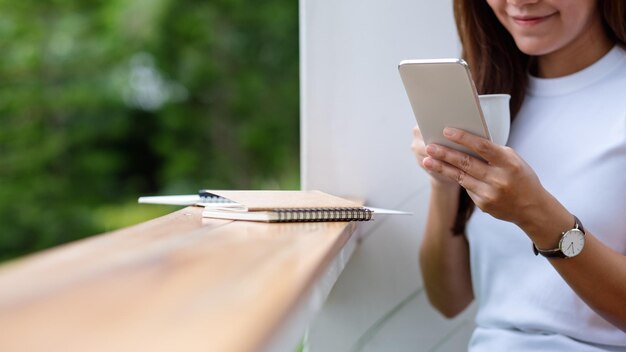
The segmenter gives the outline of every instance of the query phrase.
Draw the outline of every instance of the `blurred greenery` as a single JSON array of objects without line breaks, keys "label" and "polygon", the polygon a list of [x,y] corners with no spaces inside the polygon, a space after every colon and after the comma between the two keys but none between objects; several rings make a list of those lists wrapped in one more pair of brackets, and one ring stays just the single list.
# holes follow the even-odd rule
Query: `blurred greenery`
[{"label": "blurred greenery", "polygon": [[298,105],[298,3],[294,0],[269,0],[258,2],[239,0],[99,0],[86,2],[78,0],[0,0],[0,201],[0,260],[10,258],[161,215],[174,208],[135,204],[139,195],[192,193],[201,188],[235,188],[293,189],[298,187]]}]

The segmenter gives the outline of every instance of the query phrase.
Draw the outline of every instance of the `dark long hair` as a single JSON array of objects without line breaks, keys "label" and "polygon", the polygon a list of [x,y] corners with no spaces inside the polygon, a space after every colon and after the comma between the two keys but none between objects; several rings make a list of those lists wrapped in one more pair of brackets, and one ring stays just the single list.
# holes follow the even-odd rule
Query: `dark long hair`
[{"label": "dark long hair", "polygon": [[[479,94],[507,93],[511,95],[511,118],[514,119],[521,107],[525,96],[528,84],[527,72],[532,61],[531,57],[521,52],[517,47],[512,37],[499,21],[486,0],[454,0],[454,14],[458,33],[463,49],[462,56],[469,64],[475,84]],[[626,48],[626,1],[620,0],[598,0],[598,6],[602,16],[605,29],[610,38],[622,46]],[[466,191],[462,189],[459,196],[459,206],[452,230],[454,234],[461,234],[465,233],[466,224],[473,211],[475,206]]]}]

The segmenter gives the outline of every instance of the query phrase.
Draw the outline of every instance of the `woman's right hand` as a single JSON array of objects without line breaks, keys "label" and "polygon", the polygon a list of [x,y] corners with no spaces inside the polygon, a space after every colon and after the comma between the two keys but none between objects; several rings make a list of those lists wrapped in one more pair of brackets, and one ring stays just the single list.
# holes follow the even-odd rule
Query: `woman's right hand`
[{"label": "woman's right hand", "polygon": [[426,151],[426,146],[420,130],[417,125],[413,129],[413,137],[412,141],[411,148],[416,158],[417,162],[421,168],[428,172],[431,178],[431,184],[434,186],[440,186],[446,188],[455,188],[459,187],[457,183],[451,180],[450,178],[444,177],[442,175],[431,172],[425,168],[423,163],[425,158],[429,157]]}]

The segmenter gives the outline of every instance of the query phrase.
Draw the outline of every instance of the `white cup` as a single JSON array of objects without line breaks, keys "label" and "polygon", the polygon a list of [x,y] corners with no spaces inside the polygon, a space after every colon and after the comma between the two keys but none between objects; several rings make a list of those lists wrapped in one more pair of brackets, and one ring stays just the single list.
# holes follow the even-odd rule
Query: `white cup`
[{"label": "white cup", "polygon": [[500,145],[506,145],[509,136],[510,128],[510,111],[509,107],[510,95],[506,94],[489,94],[487,95],[479,95],[480,105],[491,137],[493,142]]}]

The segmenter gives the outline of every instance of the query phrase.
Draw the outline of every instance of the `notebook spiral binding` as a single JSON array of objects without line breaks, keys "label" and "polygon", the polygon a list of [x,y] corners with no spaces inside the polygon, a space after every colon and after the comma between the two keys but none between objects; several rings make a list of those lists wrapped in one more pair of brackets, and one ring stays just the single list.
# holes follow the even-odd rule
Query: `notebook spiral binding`
[{"label": "notebook spiral binding", "polygon": [[360,208],[311,208],[301,209],[297,208],[293,209],[275,209],[272,211],[278,214],[278,218],[277,222],[310,222],[333,221],[366,221],[371,220],[374,211],[364,208]]},{"label": "notebook spiral binding", "polygon": [[236,203],[228,199],[215,195],[208,193],[202,193],[202,191],[199,195],[201,203],[225,203],[229,204]]}]

